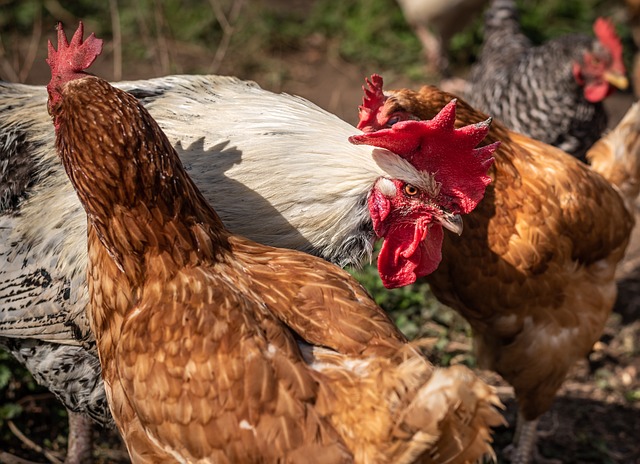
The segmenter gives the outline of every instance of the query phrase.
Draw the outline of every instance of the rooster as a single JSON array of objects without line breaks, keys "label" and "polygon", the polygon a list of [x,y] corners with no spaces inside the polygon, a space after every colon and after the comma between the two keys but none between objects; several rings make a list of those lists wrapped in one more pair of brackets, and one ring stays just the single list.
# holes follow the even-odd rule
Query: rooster
[{"label": "rooster", "polygon": [[[637,196],[640,173],[636,150],[618,150],[611,156],[600,155],[591,168],[556,148],[506,129],[502,124],[493,122],[487,141],[501,140],[490,175],[493,179],[482,202],[464,220],[465,233],[459,237],[445,236],[440,267],[426,278],[436,298],[463,314],[472,326],[479,365],[496,371],[513,386],[519,407],[519,415],[514,462],[526,462],[535,450],[536,424],[541,414],[548,410],[570,367],[588,353],[601,334],[616,297],[615,271],[624,254],[634,222],[624,203]],[[367,83],[358,127],[366,132],[382,130],[406,120],[430,118],[455,97],[431,86],[425,86],[417,92],[407,89],[384,91],[382,77],[373,75]],[[475,124],[487,117],[462,101],[458,101],[457,125]],[[627,176],[619,175],[621,168]]]},{"label": "rooster", "polygon": [[[300,252],[261,245],[229,232],[186,172],[175,149],[144,107],[131,95],[84,71],[101,52],[103,42],[92,35],[84,42],[82,23],[69,44],[60,26],[57,50],[49,43],[48,107],[55,128],[57,153],[87,215],[89,318],[97,344],[110,408],[134,463],[169,461],[188,462],[430,462],[444,460],[474,461],[490,454],[488,427],[500,420],[491,391],[466,368],[436,371],[409,343],[348,273],[321,259]],[[381,158],[401,157],[418,193],[404,195],[391,180],[381,180],[380,195],[373,200],[382,213],[409,215],[427,201],[411,201],[416,194],[435,185],[434,177],[416,167],[462,164],[485,174],[463,183],[449,182],[462,192],[477,191],[477,182],[484,185],[494,146],[472,149],[489,131],[486,123],[454,130],[455,104],[451,104],[430,122],[409,122],[375,135],[376,140],[400,141],[403,149],[398,154],[380,153]],[[443,152],[444,141],[454,137],[458,150]],[[445,189],[457,190],[440,177]]]},{"label": "rooster", "polygon": [[613,25],[609,20],[598,18],[594,24],[595,37],[579,34],[562,36],[535,47],[520,30],[517,9],[514,0],[493,0],[485,15],[484,41],[478,61],[471,69],[467,96],[470,104],[500,120],[510,129],[559,148],[583,160],[587,149],[599,139],[607,127],[607,116],[602,101],[614,92],[615,88],[624,89],[628,86],[622,54],[622,45]]},{"label": "rooster", "polygon": [[[388,286],[408,283],[437,266],[442,227],[460,233],[460,214],[465,213],[449,198],[439,198],[413,211],[415,221],[406,222],[406,216],[381,209],[382,203],[369,203],[370,198],[384,199],[384,192],[408,188],[418,203],[424,197],[422,189],[411,190],[423,182],[423,173],[416,174],[410,162],[370,146],[349,144],[348,139],[356,129],[300,97],[268,92],[253,83],[222,76],[170,76],[151,80],[120,83],[116,85],[139,98],[169,138],[198,187],[212,204],[230,230],[265,244],[309,252],[341,266],[361,263],[370,259],[378,233],[387,236],[381,263]],[[72,412],[87,413],[104,423],[110,420],[104,401],[104,388],[99,375],[96,350],[85,314],[88,297],[86,283],[86,221],[84,212],[59,163],[54,148],[54,135],[46,109],[47,93],[44,87],[0,83],[0,156],[2,167],[0,230],[0,341],[24,361],[33,374],[56,394]],[[357,330],[361,343],[369,345],[368,330]],[[67,373],[73,371],[79,382],[71,384]],[[388,203],[395,209],[403,205]],[[477,200],[479,192],[470,192]],[[372,214],[376,215],[375,231]]]}]

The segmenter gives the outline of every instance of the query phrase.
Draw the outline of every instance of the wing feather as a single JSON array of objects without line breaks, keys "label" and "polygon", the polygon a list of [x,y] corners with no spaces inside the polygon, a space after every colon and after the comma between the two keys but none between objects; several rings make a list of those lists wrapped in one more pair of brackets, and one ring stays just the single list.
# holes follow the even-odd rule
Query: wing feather
[{"label": "wing feather", "polygon": [[[193,460],[204,459],[225,449],[232,460],[243,461],[257,455],[276,460],[308,445],[322,443],[329,454],[347,457],[344,445],[329,423],[316,414],[313,404],[319,386],[303,363],[295,341],[283,328],[281,322],[274,318],[258,303],[220,279],[195,270],[181,270],[174,282],[179,281],[179,285],[154,286],[161,292],[148,292],[123,324],[121,341],[116,352],[121,393],[114,392],[114,405],[128,403],[146,432],[158,442],[165,444],[165,451]],[[196,287],[202,285],[213,290],[207,293],[174,290],[181,287]]]}]

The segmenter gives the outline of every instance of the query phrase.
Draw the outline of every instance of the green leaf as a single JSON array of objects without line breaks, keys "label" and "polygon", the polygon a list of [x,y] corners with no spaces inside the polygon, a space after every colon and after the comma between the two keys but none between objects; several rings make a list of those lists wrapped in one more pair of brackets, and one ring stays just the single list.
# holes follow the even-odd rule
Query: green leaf
[{"label": "green leaf", "polygon": [[13,403],[7,403],[0,405],[0,420],[7,420],[12,419],[18,416],[22,413],[23,409],[20,405]]},{"label": "green leaf", "polygon": [[0,390],[4,389],[8,384],[12,376],[12,373],[10,369],[6,366],[4,364],[0,364]]}]

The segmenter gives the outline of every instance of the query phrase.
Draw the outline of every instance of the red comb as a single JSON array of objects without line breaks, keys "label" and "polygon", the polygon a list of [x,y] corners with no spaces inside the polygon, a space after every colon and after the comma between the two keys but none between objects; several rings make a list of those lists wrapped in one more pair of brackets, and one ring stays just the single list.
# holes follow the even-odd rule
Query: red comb
[{"label": "red comb", "polygon": [[[78,28],[74,34],[70,43],[67,40],[61,23],[58,24],[58,50],[56,51],[50,40],[48,43],[48,57],[46,61],[50,67],[51,71],[51,80],[47,86],[48,96],[49,94],[48,107],[50,112],[61,99],[61,93],[62,85],[69,81],[82,77],[86,75],[83,71],[90,66],[102,50],[103,40],[97,39],[93,33],[83,43],[83,36],[84,30],[82,22],[80,22]],[[54,122],[57,131],[58,122]]]},{"label": "red comb", "polygon": [[365,94],[363,98],[363,104],[359,106],[359,122],[357,128],[361,129],[370,123],[376,116],[380,107],[384,104],[385,98],[382,89],[383,85],[383,81],[382,77],[376,74],[372,74],[371,79],[365,78],[366,86],[362,86]]},{"label": "red comb", "polygon": [[88,68],[102,51],[103,42],[101,39],[97,39],[93,33],[83,42],[84,27],[82,22],[80,22],[78,28],[74,34],[70,43],[67,41],[62,24],[58,23],[58,50],[56,51],[50,40],[48,43],[48,57],[46,61],[50,66],[52,74],[52,78],[67,74],[72,74],[79,73]]},{"label": "red comb", "polygon": [[594,32],[599,41],[609,50],[615,63],[622,67],[620,71],[624,72],[625,70],[622,57],[623,50],[621,41],[612,22],[608,19],[600,17],[596,19],[593,28]]},{"label": "red comb", "polygon": [[464,213],[471,211],[483,197],[485,187],[492,181],[486,173],[493,162],[492,155],[500,143],[496,143],[479,148],[474,148],[489,132],[491,119],[475,124],[455,129],[456,99],[447,104],[433,119],[424,121],[406,121],[400,122],[387,129],[353,136],[348,139],[355,144],[364,144],[387,149],[410,162],[417,170],[432,174],[441,185],[441,190],[447,194],[458,198],[461,209]]}]

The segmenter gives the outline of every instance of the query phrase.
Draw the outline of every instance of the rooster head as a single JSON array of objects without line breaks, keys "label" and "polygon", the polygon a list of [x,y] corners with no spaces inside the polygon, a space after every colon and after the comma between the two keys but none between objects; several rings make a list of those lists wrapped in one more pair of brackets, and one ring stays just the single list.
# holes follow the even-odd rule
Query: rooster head
[{"label": "rooster head", "polygon": [[57,52],[50,40],[48,43],[48,57],[46,61],[50,67],[52,76],[51,80],[47,86],[47,90],[49,95],[49,112],[60,100],[60,88],[66,83],[73,80],[88,75],[83,71],[88,68],[102,51],[103,42],[101,39],[97,39],[93,33],[85,40],[83,41],[84,30],[83,23],[80,21],[78,28],[74,34],[70,43],[68,42],[61,23],[59,23],[57,28],[58,44]]},{"label": "rooster head", "polygon": [[[499,143],[474,148],[489,132],[490,120],[456,129],[454,124],[456,103],[453,99],[433,119],[424,121],[407,120],[399,122],[388,128],[350,137],[352,143],[370,145],[388,150],[375,150],[373,159],[390,175],[377,180],[367,199],[375,233],[384,240],[378,259],[378,269],[385,287],[393,288],[411,284],[418,278],[434,271],[440,263],[444,227],[459,234],[463,231],[461,215],[471,212],[483,197],[486,187],[491,180],[487,173],[493,162],[492,155]],[[365,115],[375,118],[377,114],[373,111]]]},{"label": "rooster head", "polygon": [[601,101],[614,92],[616,88],[623,90],[627,88],[628,81],[622,55],[622,44],[611,21],[603,18],[599,18],[595,21],[593,29],[596,37],[591,48],[583,52],[582,60],[573,63],[573,73],[576,80],[584,89],[584,95],[587,100],[594,103]]}]

